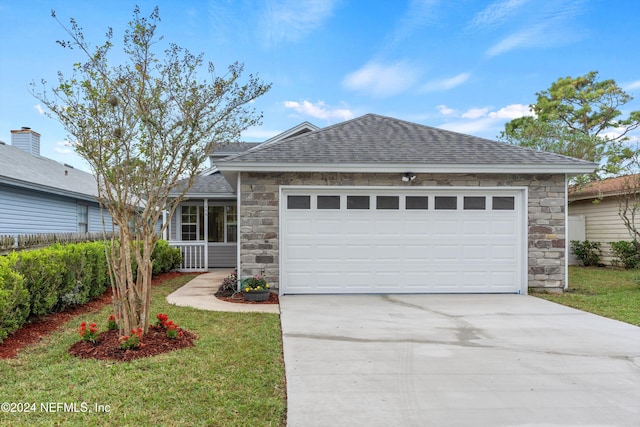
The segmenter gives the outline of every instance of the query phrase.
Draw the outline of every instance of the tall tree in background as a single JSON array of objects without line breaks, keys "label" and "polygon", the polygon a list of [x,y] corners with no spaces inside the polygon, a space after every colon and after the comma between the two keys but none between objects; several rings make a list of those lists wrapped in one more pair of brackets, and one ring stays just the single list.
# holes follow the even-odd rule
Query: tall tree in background
[{"label": "tall tree in background", "polygon": [[601,165],[597,175],[617,175],[624,172],[637,152],[637,148],[627,143],[629,133],[640,126],[640,111],[631,112],[628,117],[622,119],[621,107],[633,99],[612,80],[597,81],[598,73],[593,71],[583,76],[559,78],[548,90],[537,93],[537,102],[530,106],[535,115],[514,119],[506,124],[500,138],[513,144],[565,155],[595,162]]},{"label": "tall tree in background", "polygon": [[[76,21],[71,19],[71,30],[63,26],[72,40],[58,42],[63,48],[79,48],[86,57],[86,62],[74,64],[72,77],[67,78],[59,71],[57,85],[48,92],[45,80],[40,87],[32,83],[32,92],[50,111],[49,115],[61,122],[69,134],[73,136],[77,153],[88,162],[98,182],[99,201],[112,217],[117,233],[107,253],[112,279],[114,308],[120,319],[119,326],[121,335],[141,326],[147,332],[150,314],[152,260],[151,255],[159,236],[155,229],[164,209],[171,218],[215,144],[237,141],[242,130],[260,123],[261,116],[247,105],[270,88],[252,75],[243,84],[240,79],[244,67],[237,63],[231,65],[223,76],[216,76],[213,65],[209,63],[210,79],[200,80],[196,73],[203,64],[203,54],[197,56],[171,43],[160,59],[152,50],[160,40],[155,33],[160,19],[158,8],[147,18],[141,17],[138,6],[124,36],[124,50],[127,60],[123,65],[114,65],[108,60],[113,47],[113,31],[109,29],[104,45],[92,49]],[[171,198],[170,193],[184,177],[190,181],[179,197]],[[162,226],[162,233],[170,223],[168,219]]]}]

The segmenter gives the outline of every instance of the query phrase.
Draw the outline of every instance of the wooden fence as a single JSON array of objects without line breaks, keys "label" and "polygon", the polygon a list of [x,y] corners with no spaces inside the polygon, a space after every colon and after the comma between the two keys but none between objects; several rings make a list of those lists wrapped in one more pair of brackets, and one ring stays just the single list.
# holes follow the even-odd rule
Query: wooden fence
[{"label": "wooden fence", "polygon": [[91,233],[56,233],[36,234],[14,235],[0,235],[0,256],[15,250],[22,250],[31,249],[49,246],[56,243],[72,243],[94,241],[110,239],[112,233],[93,232]]}]

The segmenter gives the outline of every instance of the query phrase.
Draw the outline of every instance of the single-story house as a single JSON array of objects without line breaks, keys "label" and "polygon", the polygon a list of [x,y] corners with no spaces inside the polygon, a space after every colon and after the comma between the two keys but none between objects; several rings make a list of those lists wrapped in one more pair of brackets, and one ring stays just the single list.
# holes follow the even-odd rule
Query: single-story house
[{"label": "single-story house", "polygon": [[[576,185],[569,188],[568,199],[569,227],[569,240],[587,240],[601,243],[604,264],[611,264],[613,256],[609,242],[624,240],[631,241],[632,238],[620,215],[620,209],[624,208],[626,201],[631,204],[640,202],[640,174],[636,174],[595,181],[582,185]],[[637,220],[637,226],[640,227],[640,216]]]},{"label": "single-story house", "polygon": [[[187,207],[173,231],[197,240],[216,228],[219,242],[223,233],[226,244],[234,244],[240,278],[262,273],[281,294],[363,293],[526,293],[529,287],[560,291],[567,286],[567,177],[592,172],[597,165],[587,161],[547,153],[377,115],[369,114],[325,128],[294,131],[232,156],[217,160],[211,187],[223,176],[230,187],[222,189],[235,214],[224,213],[226,228],[220,230],[222,220],[207,220],[207,188],[194,190],[192,202],[202,200],[203,217]],[[208,224],[209,231],[199,231]]]},{"label": "single-story house", "polygon": [[[19,130],[12,130],[12,144],[0,143],[0,235],[17,235],[47,233],[75,233],[100,232],[104,229],[97,195],[97,184],[93,175],[65,164],[40,156],[40,135],[29,128],[23,128]],[[111,224],[107,213],[106,221],[109,228]]]}]

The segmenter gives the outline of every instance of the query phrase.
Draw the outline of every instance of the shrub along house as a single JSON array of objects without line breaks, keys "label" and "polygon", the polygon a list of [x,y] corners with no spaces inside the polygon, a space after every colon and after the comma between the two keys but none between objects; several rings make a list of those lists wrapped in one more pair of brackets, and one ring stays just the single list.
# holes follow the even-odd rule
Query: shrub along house
[{"label": "shrub along house", "polygon": [[239,276],[244,277],[264,272],[268,281],[283,294],[339,293],[526,293],[529,286],[559,291],[566,287],[567,176],[592,172],[597,165],[586,161],[542,152],[372,114],[321,129],[309,128],[262,144],[217,162],[217,172],[208,176],[213,187],[226,178],[224,211],[215,210],[216,221],[206,220],[207,202],[202,202],[203,217],[186,202],[173,231],[188,239],[222,239],[236,247]]}]

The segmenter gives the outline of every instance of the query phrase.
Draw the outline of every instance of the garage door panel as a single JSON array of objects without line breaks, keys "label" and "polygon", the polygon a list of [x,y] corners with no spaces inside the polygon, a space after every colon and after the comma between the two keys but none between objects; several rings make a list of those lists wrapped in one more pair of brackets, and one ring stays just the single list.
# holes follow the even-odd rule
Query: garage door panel
[{"label": "garage door panel", "polygon": [[287,224],[287,234],[294,236],[311,236],[314,231],[307,219],[300,218],[300,219],[295,218],[291,218]]},{"label": "garage door panel", "polygon": [[512,237],[517,231],[517,224],[515,220],[495,220],[495,219],[491,221],[491,234],[494,236],[499,236]]},{"label": "garage door panel", "polygon": [[334,244],[325,244],[319,243],[315,245],[314,244],[313,253],[308,255],[309,258],[313,257],[317,262],[335,262],[340,260],[341,246]]},{"label": "garage door panel", "polygon": [[513,282],[517,279],[513,271],[491,271],[491,283],[494,288],[500,287],[503,288],[507,287],[511,287]]},{"label": "garage door panel", "polygon": [[462,225],[462,229],[464,234],[468,236],[486,236],[489,232],[489,225],[486,221],[470,220],[465,220]]},{"label": "garage door panel", "polygon": [[463,262],[481,261],[486,262],[490,259],[487,249],[486,245],[477,244],[473,245],[469,244],[463,244],[462,247],[462,258]]},{"label": "garage door panel", "polygon": [[435,243],[433,249],[431,261],[435,263],[444,262],[459,262],[459,252],[458,245],[454,245],[448,244],[449,245]]},{"label": "garage door panel", "polygon": [[440,238],[443,237],[454,237],[458,234],[459,226],[459,222],[456,220],[441,219],[437,216],[433,216],[435,217],[430,220],[437,224],[433,231],[433,235]]},{"label": "garage door panel", "polygon": [[490,258],[495,262],[516,262],[517,249],[514,244],[492,244],[491,247],[491,253]]},{"label": "garage door panel", "polygon": [[[410,235],[417,236],[429,236],[432,232],[432,226],[433,222],[428,220],[425,218],[416,219],[404,217],[403,219],[404,227],[404,232]],[[407,217],[410,214],[415,214],[415,212],[406,211]]]},{"label": "garage door panel", "polygon": [[288,247],[287,255],[289,260],[294,261],[304,261],[313,258],[315,255],[315,249],[313,245],[309,244],[293,244]]},{"label": "garage door panel", "polygon": [[[347,210],[345,204],[346,194],[357,194],[357,191],[341,192],[332,186],[331,195],[343,194],[341,209],[316,210],[313,201],[309,209],[288,210],[282,205],[281,262],[281,289],[283,293],[397,293],[420,292],[451,293],[474,292],[519,292],[521,279],[522,229],[524,221],[517,209],[506,211],[493,211],[489,202],[484,210],[464,210],[459,196],[457,210],[434,210],[431,198],[427,209],[405,210],[403,195],[398,209],[376,209],[376,193],[370,193],[372,201],[368,210]],[[519,199],[517,191],[503,193]],[[298,188],[294,194],[308,194]],[[444,189],[437,194],[446,194]],[[401,194],[415,194],[410,191]],[[464,191],[466,197],[470,191]]]}]

